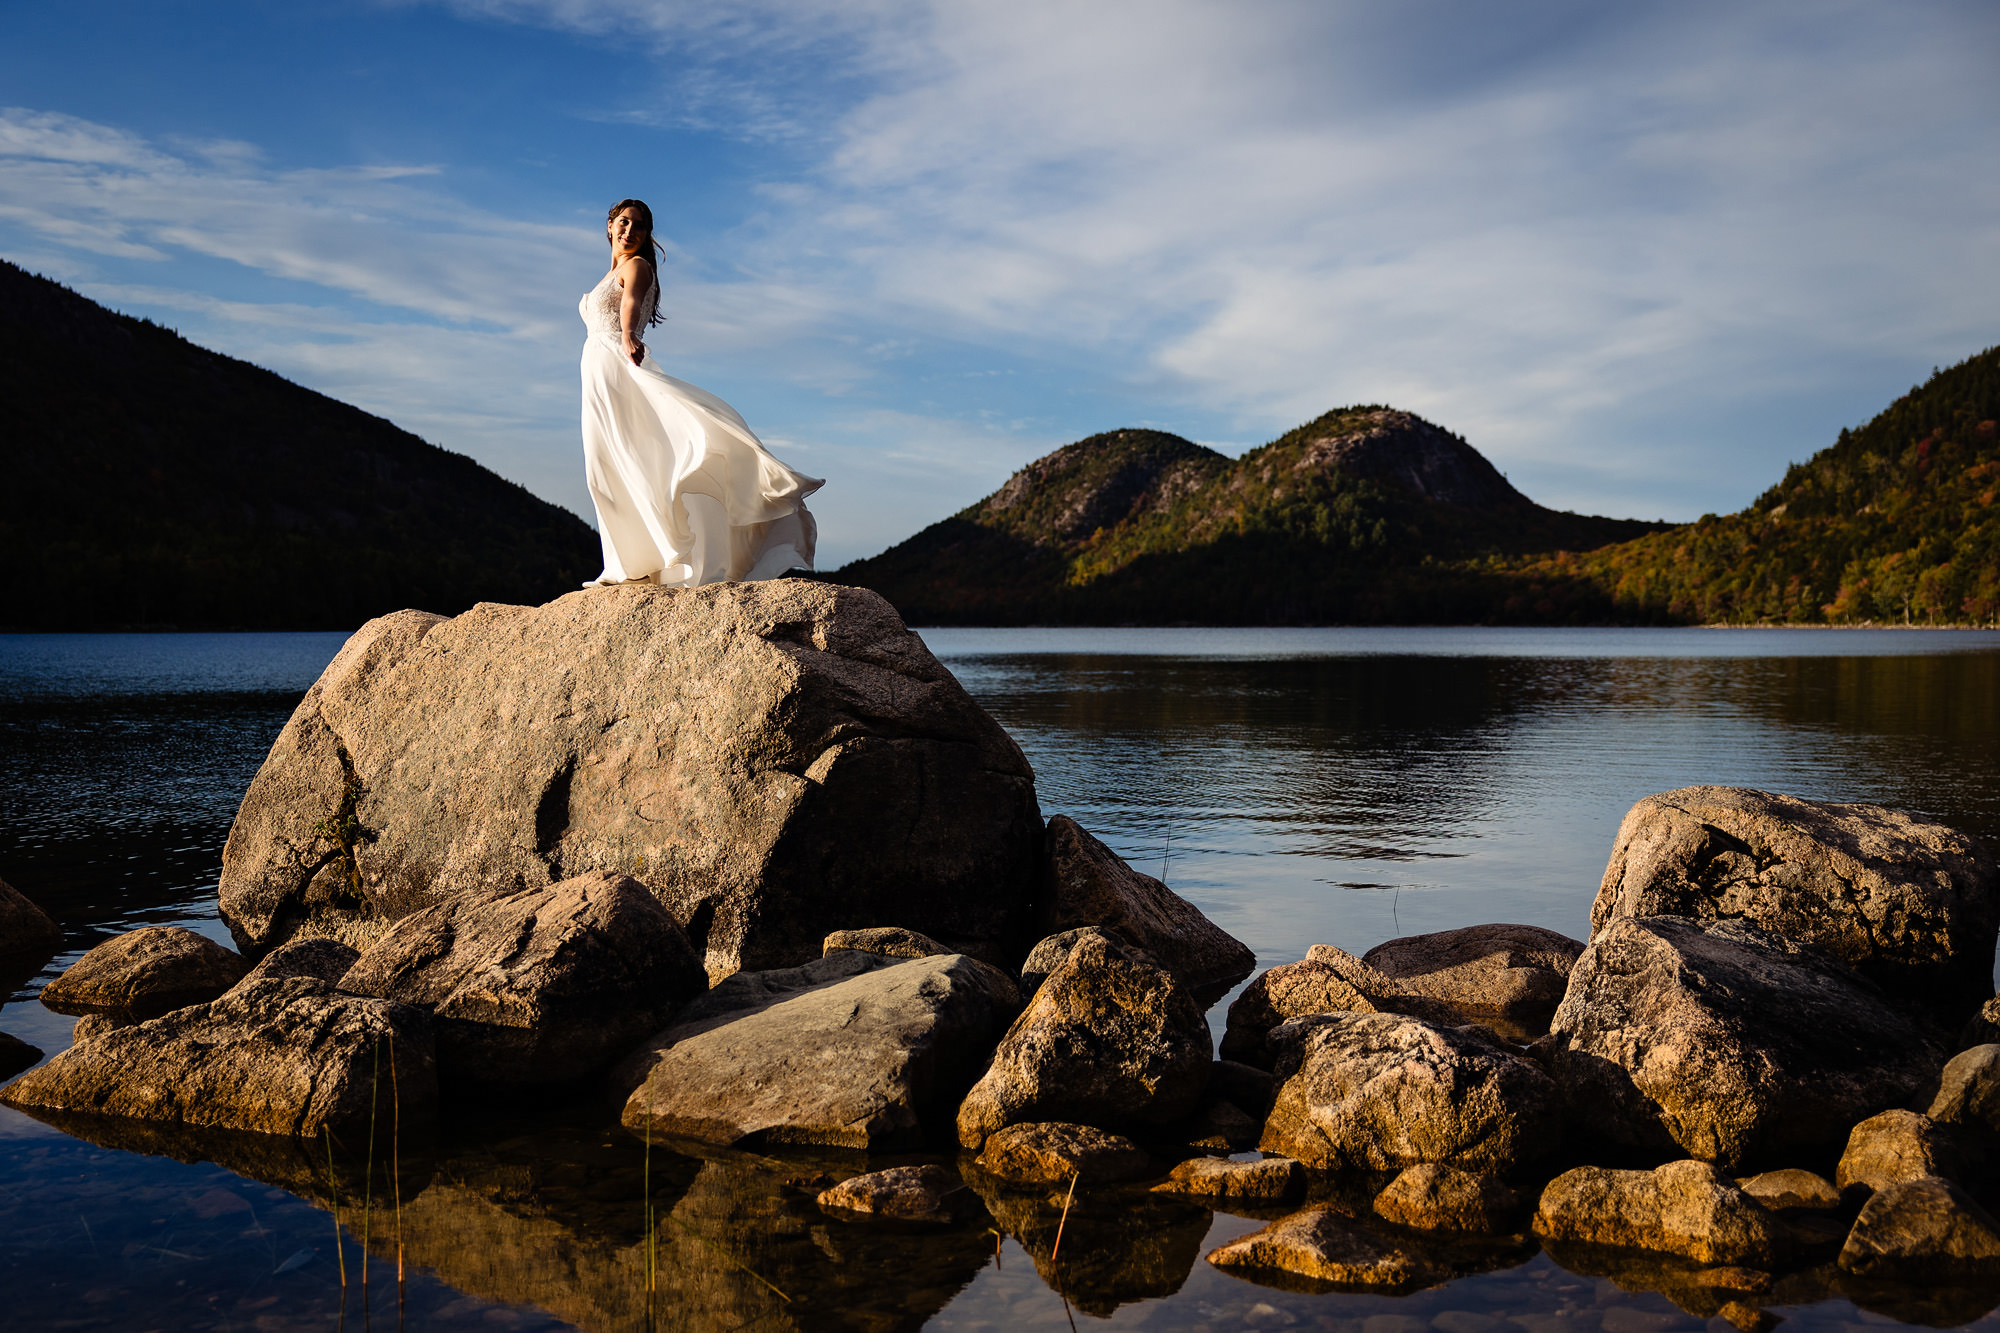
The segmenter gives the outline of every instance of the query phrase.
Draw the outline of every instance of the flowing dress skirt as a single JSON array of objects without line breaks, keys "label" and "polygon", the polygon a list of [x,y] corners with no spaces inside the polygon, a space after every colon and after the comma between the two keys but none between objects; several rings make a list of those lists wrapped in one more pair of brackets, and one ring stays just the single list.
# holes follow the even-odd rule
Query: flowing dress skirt
[{"label": "flowing dress skirt", "polygon": [[793,470],[769,453],[736,411],[718,397],[661,371],[650,351],[642,365],[631,364],[615,337],[593,332],[582,353],[582,430],[587,483],[595,506],[605,565],[596,585],[641,580],[676,586],[777,577],[794,568],[812,569],[817,525],[803,501],[825,483]]}]

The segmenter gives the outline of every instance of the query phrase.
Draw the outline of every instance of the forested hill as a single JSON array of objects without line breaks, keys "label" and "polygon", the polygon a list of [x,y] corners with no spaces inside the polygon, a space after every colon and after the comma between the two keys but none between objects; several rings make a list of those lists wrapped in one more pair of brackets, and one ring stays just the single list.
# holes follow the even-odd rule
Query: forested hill
[{"label": "forested hill", "polygon": [[536,604],[577,586],[599,569],[597,538],[583,521],[480,466],[353,407],[288,382],[267,370],[197,347],[163,326],[114,313],[52,282],[0,260],[0,403],[7,485],[0,493],[0,552],[8,571],[0,592],[0,627],[37,630],[129,628],[353,628],[372,615],[409,606],[452,614],[482,600]]},{"label": "forested hill", "polygon": [[2000,371],[2000,346],[1933,375],[1859,429],[1842,431],[1836,443],[1788,470],[1783,479],[1743,511],[1580,556],[1524,562],[1517,569],[1551,605],[1601,610],[1608,601],[1617,620],[1688,623],[1991,623],[2000,618]]},{"label": "forested hill", "polygon": [[1465,440],[1411,414],[1380,406],[1360,406],[1330,412],[1235,460],[1169,433],[1120,430],[1080,440],[1028,465],[990,496],[875,557],[853,563],[827,577],[881,591],[915,624],[1142,624],[1423,623],[1537,619],[1534,603],[1521,601],[1526,582],[1496,565],[1535,553],[1591,550],[1666,526],[1553,511],[1528,500]]}]

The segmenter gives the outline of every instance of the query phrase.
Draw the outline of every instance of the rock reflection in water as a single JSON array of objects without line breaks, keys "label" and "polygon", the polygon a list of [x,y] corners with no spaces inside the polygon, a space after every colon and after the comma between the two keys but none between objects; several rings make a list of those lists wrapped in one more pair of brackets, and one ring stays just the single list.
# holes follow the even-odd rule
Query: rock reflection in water
[{"label": "rock reflection in water", "polygon": [[1212,1216],[1210,1209],[1184,1199],[1148,1193],[1143,1188],[1079,1185],[1064,1217],[1066,1191],[1028,1190],[1008,1186],[983,1171],[967,1168],[964,1173],[1003,1233],[1012,1236],[1032,1258],[1043,1281],[1086,1313],[1108,1318],[1120,1305],[1168,1296],[1179,1291],[1199,1257]]}]

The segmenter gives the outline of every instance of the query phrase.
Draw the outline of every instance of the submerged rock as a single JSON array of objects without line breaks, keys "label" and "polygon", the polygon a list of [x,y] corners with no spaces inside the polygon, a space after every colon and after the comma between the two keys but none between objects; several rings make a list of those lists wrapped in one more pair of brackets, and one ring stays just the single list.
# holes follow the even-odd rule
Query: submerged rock
[{"label": "submerged rock", "polygon": [[41,991],[42,1004],[55,1012],[75,1016],[93,1013],[115,1013],[145,1019],[218,998],[246,976],[251,966],[238,955],[189,929],[156,925],[124,933],[93,947]]},{"label": "submerged rock", "polygon": [[865,921],[893,921],[964,951],[1008,956],[1028,942],[1028,904],[1040,871],[1042,830],[1029,766],[1014,743],[873,592],[789,579],[672,589],[641,585],[575,592],[539,608],[483,604],[451,620],[409,610],[369,622],[351,638],[299,705],[246,794],[225,849],[219,892],[223,914],[246,947],[268,949],[313,920],[331,934],[346,920],[398,917],[460,894],[488,896],[541,888],[593,870],[630,873],[665,904],[703,954],[709,976],[801,964],[819,955],[826,934]]},{"label": "submerged rock", "polygon": [[1593,939],[1615,919],[1678,916],[1700,920],[1739,919],[1797,943],[1815,945],[1918,1008],[1950,1015],[1953,1026],[1992,992],[1992,963],[2000,916],[2000,869],[1977,840],[1948,827],[1877,806],[1820,802],[1744,788],[1689,787],[1645,798],[1625,816],[1592,911]]},{"label": "submerged rock", "polygon": [[1155,1191],[1240,1202],[1281,1203],[1293,1200],[1304,1193],[1309,1179],[1303,1165],[1287,1158],[1269,1157],[1255,1161],[1233,1161],[1209,1157],[1196,1157],[1175,1165],[1166,1181],[1153,1187]]},{"label": "submerged rock", "polygon": [[1577,1122],[1616,1140],[1659,1151],[1678,1149],[1733,1170],[1748,1163],[1836,1146],[1858,1120],[1906,1101],[1934,1072],[1940,1053],[1919,1028],[1873,986],[1818,949],[1783,940],[1742,922],[1615,918],[1599,930],[1579,960],[1544,1054],[1568,1094]]},{"label": "submerged rock", "polygon": [[1415,1229],[1497,1234],[1509,1231],[1522,1210],[1522,1199],[1497,1176],[1426,1162],[1403,1170],[1375,1200],[1372,1208],[1377,1215],[1393,1223]]},{"label": "submerged rock", "polygon": [[1072,819],[1058,814],[1049,820],[1046,835],[1048,882],[1036,922],[1044,936],[1091,925],[1108,928],[1148,953],[1194,991],[1220,993],[1252,972],[1256,959],[1250,948],[1213,924],[1205,915],[1158,880],[1135,870]]},{"label": "submerged rock", "polygon": [[850,949],[796,968],[733,975],[682,1010],[673,1023],[620,1065],[611,1083],[626,1098],[621,1120],[633,1133],[676,1136],[719,1144],[820,1144],[874,1150],[920,1146],[929,1130],[943,1128],[1019,1003],[1012,979],[964,954],[901,960]]},{"label": "submerged rock", "polygon": [[1007,1031],[983,1075],[966,1096],[956,1116],[959,1142],[975,1149],[1005,1125],[1034,1121],[1073,1121],[1111,1129],[1175,1123],[1195,1110],[1206,1083],[1212,1056],[1208,1029],[1201,1009],[1187,987],[1145,953],[1095,929],[1078,940]]},{"label": "submerged rock", "polygon": [[1536,1233],[1546,1238],[1676,1255],[1705,1264],[1771,1269],[1791,1255],[1793,1239],[1782,1221],[1709,1163],[1684,1159],[1647,1172],[1582,1167],[1563,1173],[1543,1190],[1532,1225]]},{"label": "submerged rock", "polygon": [[1214,1266],[1244,1275],[1276,1272],[1331,1287],[1378,1290],[1387,1293],[1411,1291],[1445,1280],[1452,1273],[1420,1253],[1365,1230],[1332,1209],[1316,1208],[1298,1212],[1209,1252],[1207,1259]]},{"label": "submerged rock", "polygon": [[841,950],[851,950],[901,958],[916,958],[945,955],[957,952],[918,932],[896,927],[838,930],[827,935],[822,944],[822,956]]},{"label": "submerged rock", "polygon": [[1562,1130],[1561,1096],[1546,1072],[1479,1026],[1442,1027],[1402,1014],[1341,1013],[1297,1019],[1276,1030],[1278,1091],[1259,1146],[1321,1169],[1396,1170],[1427,1162],[1504,1174],[1548,1155],[1558,1144]]},{"label": "submerged rock", "polygon": [[1896,1108],[1869,1118],[1854,1127],[1838,1164],[1835,1183],[1841,1191],[1878,1191],[1892,1185],[1930,1176],[1957,1176],[1960,1164],[1957,1146],[1927,1116]]},{"label": "submerged rock", "polygon": [[345,1134],[366,1126],[372,1107],[389,1106],[392,1086],[405,1120],[426,1118],[435,1112],[437,1089],[429,1015],[419,1008],[340,992],[316,978],[274,978],[248,983],[219,998],[100,1035],[57,1056],[0,1092],[8,1105],[290,1135]]},{"label": "submerged rock", "polygon": [[442,1078],[494,1083],[554,1083],[599,1074],[668,1021],[678,1007],[707,988],[702,964],[677,922],[640,884],[626,876],[598,873],[494,899],[459,898],[432,906],[399,921],[362,953],[340,983],[348,991],[429,1006],[436,1014],[437,1059]]},{"label": "submerged rock", "polygon": [[1062,1184],[1074,1179],[1099,1184],[1139,1179],[1153,1172],[1151,1157],[1131,1140],[1090,1126],[1055,1122],[1012,1124],[989,1136],[977,1160],[982,1168],[1009,1182],[1035,1184]]},{"label": "submerged rock", "polygon": [[16,1074],[33,1066],[43,1058],[43,1050],[6,1033],[0,1031],[0,1082],[11,1078]]},{"label": "submerged rock", "polygon": [[2000,1286],[2000,1223],[1950,1181],[1935,1176],[1891,1184],[1875,1192],[1863,1207],[1837,1260],[1842,1269],[1859,1276],[1915,1282],[1981,1282]]},{"label": "submerged rock", "polygon": [[897,1167],[850,1178],[818,1194],[816,1203],[827,1212],[859,1214],[909,1221],[948,1221],[951,1217],[954,1196],[962,1195],[967,1188],[955,1173],[939,1164]]}]

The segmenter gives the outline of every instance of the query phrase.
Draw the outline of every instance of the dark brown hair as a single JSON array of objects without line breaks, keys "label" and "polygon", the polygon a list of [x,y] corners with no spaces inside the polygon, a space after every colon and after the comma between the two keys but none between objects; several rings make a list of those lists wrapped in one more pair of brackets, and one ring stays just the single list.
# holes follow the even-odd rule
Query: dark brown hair
[{"label": "dark brown hair", "polygon": [[648,325],[656,325],[662,322],[660,311],[658,264],[661,248],[654,238],[654,221],[652,211],[643,200],[627,198],[613,205],[607,213],[607,227],[623,210],[630,209],[636,214],[634,220],[639,233],[637,248],[641,257],[645,258],[652,264],[655,289],[655,301],[648,320]]}]

